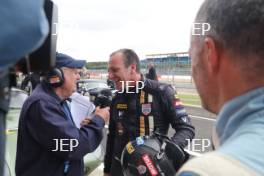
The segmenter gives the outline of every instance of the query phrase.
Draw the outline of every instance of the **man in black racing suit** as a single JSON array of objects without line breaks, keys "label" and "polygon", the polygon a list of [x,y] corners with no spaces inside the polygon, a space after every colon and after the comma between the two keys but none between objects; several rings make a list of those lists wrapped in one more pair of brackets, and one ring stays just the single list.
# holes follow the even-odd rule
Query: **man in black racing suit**
[{"label": "man in black racing suit", "polygon": [[122,176],[122,169],[120,161],[120,158],[122,151],[128,142],[134,140],[139,136],[150,135],[154,131],[162,134],[167,135],[170,123],[175,130],[175,134],[170,138],[173,142],[183,148],[187,145],[187,139],[192,139],[194,136],[194,128],[191,124],[190,120],[181,102],[177,96],[176,92],[170,85],[164,84],[154,80],[144,79],[139,69],[139,58],[133,50],[127,49],[121,49],[110,55],[109,66],[108,70],[109,74],[109,78],[115,82],[118,91],[112,102],[110,110],[110,119],[106,153],[104,163],[104,171],[105,175]]}]

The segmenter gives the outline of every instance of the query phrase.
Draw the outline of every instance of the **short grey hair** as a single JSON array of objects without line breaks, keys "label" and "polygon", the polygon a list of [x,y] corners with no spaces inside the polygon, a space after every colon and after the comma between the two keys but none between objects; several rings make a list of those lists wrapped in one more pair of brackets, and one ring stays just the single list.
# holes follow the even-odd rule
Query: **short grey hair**
[{"label": "short grey hair", "polygon": [[211,29],[205,35],[200,37],[201,39],[208,36],[214,39],[219,45],[221,47],[228,51],[232,54],[239,57],[239,63],[247,64],[250,62],[252,67],[255,69],[263,69],[264,63],[264,1],[262,0],[205,0],[197,14],[195,21],[197,23],[210,23]]}]

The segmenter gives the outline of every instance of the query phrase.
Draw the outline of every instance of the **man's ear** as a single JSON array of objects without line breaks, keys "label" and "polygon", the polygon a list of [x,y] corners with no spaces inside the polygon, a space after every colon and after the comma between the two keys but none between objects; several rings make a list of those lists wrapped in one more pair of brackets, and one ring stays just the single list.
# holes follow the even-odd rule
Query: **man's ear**
[{"label": "man's ear", "polygon": [[130,68],[130,73],[133,74],[136,72],[136,64],[131,64],[130,66],[131,70]]},{"label": "man's ear", "polygon": [[204,40],[204,48],[205,58],[208,65],[208,71],[212,73],[214,73],[218,71],[220,63],[219,50],[216,45],[216,41],[209,37],[206,37]]}]

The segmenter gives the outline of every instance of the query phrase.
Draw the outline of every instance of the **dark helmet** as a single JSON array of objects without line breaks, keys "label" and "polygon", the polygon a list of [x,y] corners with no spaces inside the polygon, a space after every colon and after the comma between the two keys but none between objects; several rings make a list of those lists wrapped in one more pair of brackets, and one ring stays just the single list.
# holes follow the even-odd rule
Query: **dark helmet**
[{"label": "dark helmet", "polygon": [[137,137],[134,141],[127,143],[127,144],[122,153],[121,160],[122,169],[125,176],[133,176],[137,175],[144,176],[160,176],[175,175],[177,171],[184,162],[185,160],[185,152],[177,145],[172,142],[167,138],[162,137],[156,134],[150,136],[145,136]]}]

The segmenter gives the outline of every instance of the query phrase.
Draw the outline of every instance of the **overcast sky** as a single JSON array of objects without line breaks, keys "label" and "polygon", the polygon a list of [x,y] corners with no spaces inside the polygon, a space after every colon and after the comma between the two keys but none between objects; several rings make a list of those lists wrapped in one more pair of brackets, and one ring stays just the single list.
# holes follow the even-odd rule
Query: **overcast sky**
[{"label": "overcast sky", "polygon": [[130,48],[136,51],[140,57],[140,59],[144,59],[147,54],[178,52],[183,52],[188,51],[189,45],[190,30],[195,16],[203,0],[92,0],[53,0],[58,5],[59,11],[58,43],[57,46],[59,52],[63,52],[72,56],[78,59],[85,59],[89,62],[100,61],[107,61],[111,52],[121,48]]}]

